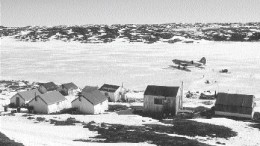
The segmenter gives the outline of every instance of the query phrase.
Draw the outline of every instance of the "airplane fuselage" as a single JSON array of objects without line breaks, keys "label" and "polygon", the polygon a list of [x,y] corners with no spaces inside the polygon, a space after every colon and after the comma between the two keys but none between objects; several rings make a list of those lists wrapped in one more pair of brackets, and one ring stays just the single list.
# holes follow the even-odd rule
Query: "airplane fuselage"
[{"label": "airplane fuselage", "polygon": [[182,60],[175,59],[173,60],[172,61],[172,62],[180,66],[193,66],[198,67],[204,65],[201,63],[196,61],[192,61]]}]

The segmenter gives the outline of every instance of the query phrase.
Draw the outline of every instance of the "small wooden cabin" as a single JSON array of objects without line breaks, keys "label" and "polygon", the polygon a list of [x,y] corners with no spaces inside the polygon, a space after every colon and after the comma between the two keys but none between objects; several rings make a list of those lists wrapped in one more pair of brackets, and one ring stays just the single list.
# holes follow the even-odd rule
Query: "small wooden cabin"
[{"label": "small wooden cabin", "polygon": [[148,85],[144,93],[144,113],[145,113],[152,116],[161,116],[165,114],[167,114],[176,115],[178,111],[179,107],[179,100],[181,97],[181,92],[179,87],[159,86],[152,85]]},{"label": "small wooden cabin", "polygon": [[29,102],[29,106],[32,106],[34,111],[37,113],[41,113],[46,114],[58,112],[68,107],[65,97],[59,92],[57,91],[49,91],[51,92],[46,92],[48,93],[38,95]]},{"label": "small wooden cabin", "polygon": [[255,101],[254,103],[255,96],[253,95],[235,94],[223,93],[219,93],[218,92],[217,97],[215,104],[215,113],[216,115],[229,116],[238,117],[249,118],[253,118],[254,113]]},{"label": "small wooden cabin", "polygon": [[75,84],[71,82],[72,83],[66,83],[61,85],[61,89],[62,87],[61,92],[61,94],[62,92],[64,96],[71,95],[76,95],[78,93],[79,89]]},{"label": "small wooden cabin", "polygon": [[102,94],[99,90],[91,90],[93,91],[85,92],[81,92],[81,93],[78,98],[77,98],[71,102],[73,108],[78,108],[79,111],[84,114],[99,114],[104,113],[107,109],[108,111],[108,101],[107,97]]},{"label": "small wooden cabin", "polygon": [[124,98],[124,96],[126,92],[126,91],[123,87],[115,85],[105,84],[98,89],[107,97],[109,102],[116,102],[123,99],[121,98]]},{"label": "small wooden cabin", "polygon": [[10,103],[12,103],[17,106],[17,107],[22,106],[26,104],[32,99],[36,96],[42,94],[36,89],[32,89],[34,90],[30,90],[16,93],[12,98],[11,96]]},{"label": "small wooden cabin", "polygon": [[38,87],[39,92],[43,94],[47,92],[52,91],[58,90],[59,87],[54,83],[53,82],[50,82],[46,83],[39,83],[39,89]]}]

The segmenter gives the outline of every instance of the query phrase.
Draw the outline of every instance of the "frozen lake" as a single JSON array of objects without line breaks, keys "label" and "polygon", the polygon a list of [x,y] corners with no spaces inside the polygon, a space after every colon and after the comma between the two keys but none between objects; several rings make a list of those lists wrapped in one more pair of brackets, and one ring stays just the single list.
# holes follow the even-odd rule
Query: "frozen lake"
[{"label": "frozen lake", "polygon": [[[139,44],[121,43],[99,44],[81,44],[77,42],[71,42],[67,43],[58,41],[44,42],[19,42],[7,38],[1,39],[1,79],[20,79],[32,81],[53,81],[58,83],[73,82],[82,87],[86,85],[96,85],[100,86],[104,83],[115,84],[121,85],[123,83],[126,88],[144,90],[148,84],[178,86],[184,81],[185,90],[213,90],[252,94],[260,94],[260,42],[212,42],[193,44],[166,44],[162,43],[152,44]],[[203,56],[207,58],[207,64],[205,69],[191,68],[191,72],[187,72],[168,68],[172,64],[171,60],[175,59],[200,60]],[[227,68],[230,74],[219,74],[219,70]],[[206,79],[210,81],[210,84],[205,84]]]}]

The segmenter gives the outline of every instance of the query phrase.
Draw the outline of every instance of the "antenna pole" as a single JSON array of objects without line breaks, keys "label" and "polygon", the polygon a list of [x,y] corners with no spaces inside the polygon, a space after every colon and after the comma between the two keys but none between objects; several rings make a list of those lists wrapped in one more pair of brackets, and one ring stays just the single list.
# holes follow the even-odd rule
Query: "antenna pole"
[{"label": "antenna pole", "polygon": [[183,107],[183,101],[184,87],[183,82],[182,80],[181,89],[181,93],[180,104],[180,108],[182,111]]}]

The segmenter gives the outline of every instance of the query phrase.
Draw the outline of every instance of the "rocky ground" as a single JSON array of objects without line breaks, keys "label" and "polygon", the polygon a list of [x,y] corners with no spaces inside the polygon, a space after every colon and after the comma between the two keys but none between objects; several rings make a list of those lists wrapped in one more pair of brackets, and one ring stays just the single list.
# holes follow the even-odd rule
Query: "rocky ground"
[{"label": "rocky ground", "polygon": [[18,40],[35,42],[38,41],[60,40],[67,42],[68,41],[77,41],[83,43],[107,43],[120,40],[126,42],[135,42],[152,43],[157,42],[174,43],[178,42],[189,43],[196,43],[200,40],[219,41],[260,41],[260,23],[197,23],[193,24],[173,23],[169,23],[167,24],[153,24],[149,25],[147,24],[141,25],[137,24],[117,25],[95,25],[73,26],[55,26],[51,27],[39,26],[13,27],[8,27],[0,26],[0,36],[4,37],[7,36],[11,36]]}]

